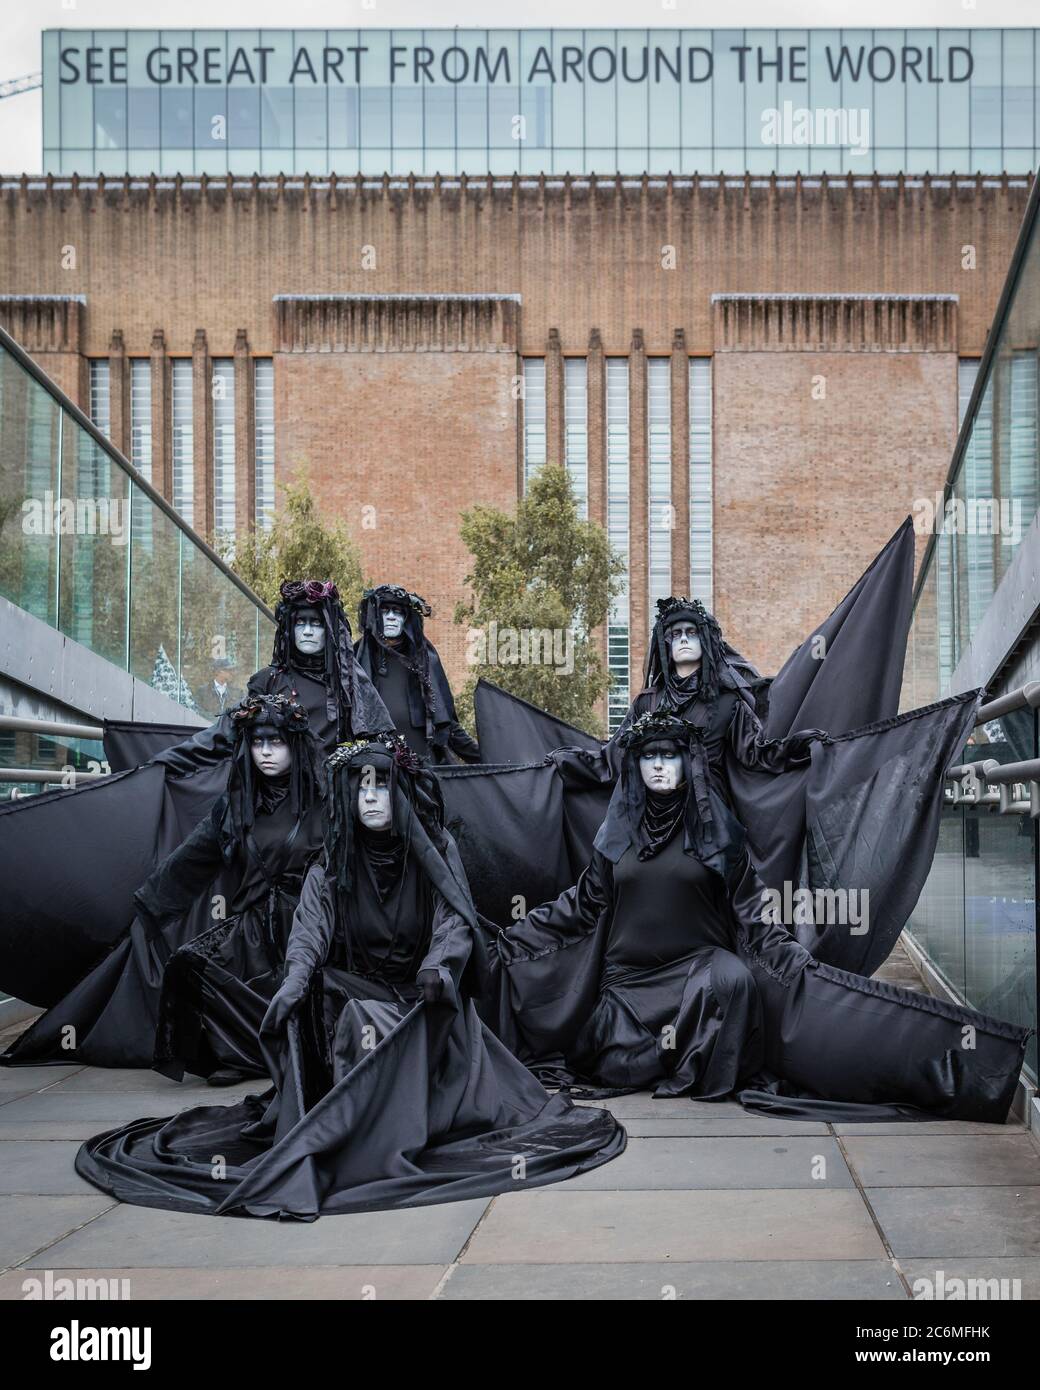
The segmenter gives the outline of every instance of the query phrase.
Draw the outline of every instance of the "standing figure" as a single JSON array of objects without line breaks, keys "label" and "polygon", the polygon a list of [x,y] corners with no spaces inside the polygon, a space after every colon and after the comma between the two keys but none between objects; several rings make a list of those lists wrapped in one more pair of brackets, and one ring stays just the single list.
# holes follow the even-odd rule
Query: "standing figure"
[{"label": "standing figure", "polygon": [[[272,1000],[260,1032],[275,1090],[232,1107],[195,1108],[169,1120],[144,1120],[88,1141],[76,1160],[80,1175],[124,1201],[212,1213],[312,1219],[323,1213],[407,1206],[515,1191],[564,1178],[606,1161],[624,1148],[624,1132],[607,1111],[574,1107],[566,1096],[552,1097],[481,1023],[473,1003],[486,974],[486,959],[461,861],[446,829],[437,784],[399,735],[343,745],[329,762],[326,863],[313,865],[305,879],[287,950],[284,982]],[[227,1167],[216,1172],[213,1154],[226,1155]]]},{"label": "standing figure", "polygon": [[359,608],[360,637],[356,649],[358,664],[374,683],[392,718],[394,727],[419,756],[440,763],[460,760],[471,764],[481,761],[478,743],[461,727],[456,714],[453,695],[437,651],[424,633],[424,617],[430,616],[431,608],[422,598],[398,585],[382,585],[366,591]]},{"label": "standing figure", "polygon": [[497,935],[496,944],[502,974],[501,1033],[543,1077],[609,1094],[653,1087],[655,1096],[719,1100],[734,1093],[746,1103],[774,1107],[782,1095],[785,1114],[835,1119],[952,1118],[1004,1122],[1014,1092],[1029,1032],[963,1008],[820,964],[795,940],[750,862],[743,829],[721,796],[711,773],[712,750],[702,730],[666,709],[640,716],[618,739],[622,769],[588,867],[575,886]]}]

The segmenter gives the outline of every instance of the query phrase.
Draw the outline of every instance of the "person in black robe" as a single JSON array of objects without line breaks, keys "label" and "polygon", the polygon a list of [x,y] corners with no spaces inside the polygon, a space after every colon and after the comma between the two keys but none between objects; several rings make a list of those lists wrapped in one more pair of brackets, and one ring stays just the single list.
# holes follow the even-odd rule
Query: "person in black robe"
[{"label": "person in black robe", "polygon": [[653,1087],[654,1096],[719,1100],[734,1094],[749,1107],[829,1120],[954,1118],[1004,1122],[1013,1096],[1029,1031],[950,1004],[818,964],[795,939],[751,863],[743,830],[706,773],[707,747],[703,730],[668,709],[643,713],[619,738],[621,771],[589,865],[576,885],[495,937],[501,973],[500,1032],[541,1077],[600,1096]]},{"label": "person in black robe", "polygon": [[[399,735],[344,745],[329,761],[326,861],[308,870],[290,936],[284,981],[270,1004],[260,1032],[275,1088],[232,1107],[195,1108],[169,1120],[143,1120],[91,1140],[80,1149],[75,1166],[82,1177],[122,1200],[171,1209],[309,1220],[326,1213],[398,1207],[488,1195],[558,1180],[605,1162],[624,1149],[624,1131],[605,1110],[575,1107],[566,1096],[551,1096],[482,1024],[473,1003],[487,970],[476,915],[454,843],[445,829],[438,786]],[[213,1154],[226,1158],[226,1173],[215,1176]]]},{"label": "person in black robe", "polygon": [[[228,787],[179,846],[166,856],[133,895],[134,919],[109,951],[21,1036],[3,1060],[13,1064],[78,1063],[111,1067],[158,1067],[178,1080],[186,1069],[222,1084],[246,1074],[266,1075],[254,1031],[280,978],[281,961],[304,867],[322,843],[314,748],[303,706],[282,696],[252,696],[228,714],[233,740]],[[278,766],[270,777],[253,754],[257,737]],[[223,987],[219,996],[210,993],[215,980]]]},{"label": "person in black robe", "polygon": [[257,1035],[266,1009],[282,980],[285,952],[305,870],[321,845],[321,820],[314,745],[305,708],[283,695],[248,696],[231,715],[236,739],[227,793],[189,837],[155,872],[138,894],[138,905],[156,933],[168,932],[212,886],[226,865],[238,881],[232,899],[217,898],[220,910],[217,924],[174,951],[163,973],[154,1068],[179,1081],[186,1070],[216,1085],[232,1084],[246,1076],[267,1075]]},{"label": "person in black robe", "polygon": [[478,763],[481,755],[477,742],[462,727],[457,718],[452,692],[439,655],[424,633],[424,618],[431,615],[431,607],[418,595],[399,585],[384,584],[366,591],[359,606],[360,635],[356,650],[358,664],[374,683],[393,720],[394,726],[417,755],[439,764],[455,762]]}]

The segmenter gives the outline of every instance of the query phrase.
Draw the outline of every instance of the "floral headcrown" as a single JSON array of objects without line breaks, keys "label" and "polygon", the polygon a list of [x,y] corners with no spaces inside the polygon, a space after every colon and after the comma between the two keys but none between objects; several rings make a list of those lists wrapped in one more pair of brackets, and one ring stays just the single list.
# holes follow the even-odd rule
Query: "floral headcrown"
[{"label": "floral headcrown", "polygon": [[271,722],[280,728],[284,727],[289,732],[305,732],[308,727],[308,712],[303,705],[287,696],[278,694],[274,695],[249,695],[229,712],[234,727]]},{"label": "floral headcrown", "polygon": [[712,616],[700,601],[683,596],[670,596],[657,601],[657,613],[659,622],[677,611],[684,611],[692,613],[698,621],[707,622]]},{"label": "floral headcrown", "polygon": [[421,596],[398,585],[382,585],[366,590],[363,595],[364,599],[378,598],[385,602],[390,599],[396,600],[404,606],[409,607],[421,616],[428,617],[432,615],[432,608]]},{"label": "floral headcrown", "polygon": [[345,766],[360,752],[375,745],[381,747],[393,760],[398,767],[409,773],[415,773],[421,770],[422,764],[420,758],[409,746],[400,734],[384,732],[364,736],[339,744],[326,761],[326,765],[330,772]]},{"label": "floral headcrown", "polygon": [[307,580],[287,580],[282,582],[279,590],[282,600],[287,603],[303,601],[317,604],[327,598],[335,602],[339,602],[339,591],[334,581],[309,579]]},{"label": "floral headcrown", "polygon": [[655,739],[668,739],[682,743],[689,743],[697,733],[696,727],[677,717],[667,710],[656,710],[645,713],[628,728],[618,739],[619,747],[626,748]]}]

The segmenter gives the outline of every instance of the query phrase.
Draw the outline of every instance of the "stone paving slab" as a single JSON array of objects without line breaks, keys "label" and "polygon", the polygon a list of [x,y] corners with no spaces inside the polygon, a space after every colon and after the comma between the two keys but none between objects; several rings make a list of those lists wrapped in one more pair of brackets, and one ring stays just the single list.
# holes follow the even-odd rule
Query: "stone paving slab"
[{"label": "stone paving slab", "polygon": [[907,1300],[907,1291],[891,1263],[883,1260],[840,1261],[836,1260],[774,1261],[731,1261],[589,1264],[457,1264],[436,1297],[445,1300],[654,1300],[663,1301],[736,1299],[743,1300]]},{"label": "stone paving slab", "polygon": [[739,1137],[744,1138],[804,1137],[811,1136],[828,1137],[829,1131],[824,1124],[804,1123],[796,1130],[788,1123],[766,1120],[757,1125],[742,1126],[729,1120],[709,1121],[692,1117],[688,1119],[663,1119],[636,1117],[627,1117],[622,1122],[629,1138],[670,1137],[707,1138]]},{"label": "stone paving slab", "polygon": [[712,1102],[694,1101],[684,1097],[655,1099],[650,1092],[641,1092],[605,1100],[575,1102],[582,1105],[606,1108],[625,1124],[629,1118],[680,1121],[718,1127],[713,1131],[722,1134],[801,1134],[828,1133],[827,1126],[820,1122],[759,1115],[745,1110],[735,1102]]},{"label": "stone paving slab", "polygon": [[0,1067],[0,1104],[3,1100],[5,1091],[32,1091],[61,1082],[82,1070],[81,1066],[41,1066],[9,1067]]},{"label": "stone paving slab", "polygon": [[87,1228],[53,1246],[30,1266],[75,1269],[198,1267],[223,1268],[333,1266],[348,1264],[448,1264],[460,1253],[488,1203],[479,1199],[404,1210],[323,1217],[312,1224],[257,1219],[214,1217],[118,1204]]},{"label": "stone paving slab", "polygon": [[[995,1290],[1003,1298],[1005,1291],[1012,1299],[1020,1296],[1023,1301],[1040,1299],[1040,1258],[993,1258],[981,1257],[976,1259],[938,1258],[930,1260],[902,1260],[900,1265],[915,1294],[914,1281],[920,1279],[931,1280],[933,1295],[939,1282],[939,1271],[943,1274],[947,1297],[951,1293],[950,1281],[956,1279],[967,1280],[1009,1280],[1005,1288]],[[1020,1288],[1016,1294],[1014,1280],[1020,1281]],[[995,1292],[991,1284],[986,1293]]]},{"label": "stone paving slab", "polygon": [[122,1069],[90,1067],[61,1079],[57,1089],[60,1094],[102,1093],[121,1094],[140,1092],[161,1096],[176,1109],[182,1108],[182,1097],[187,1094],[207,1095],[218,1099],[222,1096],[238,1097],[253,1091],[258,1093],[268,1089],[270,1083],[259,1077],[241,1082],[229,1087],[209,1087],[201,1077],[187,1074],[182,1081],[174,1080],[148,1068]]},{"label": "stone paving slab", "polygon": [[96,1192],[93,1197],[66,1196],[10,1197],[0,1196],[0,1269],[24,1260],[43,1248],[49,1246],[114,1206],[112,1199]]},{"label": "stone paving slab", "polygon": [[0,1143],[0,1194],[54,1195],[97,1194],[97,1189],[80,1177],[74,1166],[75,1155],[79,1147],[77,1143],[5,1141]]},{"label": "stone paving slab", "polygon": [[610,1190],[703,1189],[852,1188],[855,1184],[834,1138],[792,1138],[786,1136],[770,1138],[661,1137],[631,1138],[621,1157],[566,1182],[567,1190]]},{"label": "stone paving slab", "polygon": [[[312,1268],[272,1265],[256,1268],[110,1268],[95,1272],[77,1268],[52,1270],[53,1279],[85,1280],[96,1278],[122,1281],[116,1287],[120,1294],[135,1300],[377,1300],[429,1300],[449,1267],[445,1264],[411,1265],[324,1266]],[[24,1300],[27,1296],[26,1280],[43,1281],[43,1270],[22,1268],[0,1275],[0,1301]],[[81,1292],[89,1295],[89,1287],[80,1283]]]},{"label": "stone paving slab", "polygon": [[838,1123],[831,1127],[838,1135],[856,1137],[874,1137],[940,1135],[944,1137],[966,1134],[1001,1136],[1014,1133],[1023,1134],[1028,1132],[1018,1120],[1005,1125],[987,1124],[979,1122],[937,1120],[916,1122]]},{"label": "stone paving slab", "polygon": [[463,1257],[464,1264],[629,1263],[713,1260],[758,1260],[782,1257],[800,1260],[885,1259],[885,1251],[859,1193],[854,1190],[660,1191],[580,1191],[570,1183],[534,1192],[499,1196],[477,1229]]},{"label": "stone paving slab", "polygon": [[947,1260],[976,1257],[1040,1256],[1040,1187],[964,1187],[867,1188],[867,1196],[897,1260],[925,1257]]},{"label": "stone paving slab", "polygon": [[848,1137],[843,1141],[849,1159],[864,1187],[905,1186],[911,1187],[1030,1185],[1040,1184],[1040,1154],[1027,1134],[984,1135]]},{"label": "stone paving slab", "polygon": [[19,1098],[0,1108],[1,1132],[6,1131],[8,1125],[23,1123],[91,1122],[94,1126],[93,1133],[101,1132],[139,1118],[166,1118],[195,1105],[222,1105],[235,1103],[235,1097],[209,1087],[205,1092],[183,1092],[177,1097],[152,1092],[134,1091],[126,1093],[65,1093],[52,1089]]}]

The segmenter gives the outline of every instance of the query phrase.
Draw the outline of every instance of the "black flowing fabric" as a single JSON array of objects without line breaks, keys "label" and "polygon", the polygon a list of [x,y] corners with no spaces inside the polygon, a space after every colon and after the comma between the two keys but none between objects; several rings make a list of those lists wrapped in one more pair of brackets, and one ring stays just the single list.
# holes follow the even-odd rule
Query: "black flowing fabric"
[{"label": "black flowing fabric", "polygon": [[484,762],[495,765],[536,763],[558,747],[575,747],[598,753],[602,746],[602,741],[482,678],[477,681],[474,694],[474,709],[479,744]]},{"label": "black flowing fabric", "polygon": [[[415,857],[411,870],[424,876],[430,914],[421,922],[407,912],[394,917],[400,959],[387,950],[386,911],[372,911],[379,902],[372,879],[360,873],[353,881],[350,922],[354,948],[345,937],[337,887],[321,866],[313,866],[305,880],[287,954],[287,977],[306,979],[306,992],[282,1031],[276,1023],[261,1036],[274,1088],[234,1106],[196,1108],[168,1120],[143,1120],[87,1141],[75,1165],[82,1177],[121,1200],[160,1208],[216,1214],[311,1220],[322,1214],[405,1207],[516,1191],[565,1178],[608,1161],[624,1148],[624,1131],[606,1110],[575,1107],[566,1096],[552,1096],[480,1021],[465,983],[482,947],[460,862],[448,835],[435,844],[416,816],[406,827],[395,810],[395,824]],[[411,973],[417,953],[423,970],[438,976],[444,989],[438,1003],[423,1002]],[[357,956],[375,967],[368,975],[357,974],[343,963]],[[220,1153],[227,1163],[222,1176],[216,1176],[213,1155]]]},{"label": "black flowing fabric", "polygon": [[497,936],[500,1031],[538,1075],[599,1095],[655,1087],[655,1095],[714,1100],[733,1094],[748,1108],[824,1120],[958,1119],[1002,1123],[1012,1102],[1030,1031],[930,997],[818,964],[781,924],[763,918],[763,886],[747,857],[723,880],[681,850],[678,834],[663,854],[641,861],[632,845],[615,865],[597,850],[577,885]]},{"label": "black flowing fabric", "polygon": [[111,955],[134,918],[134,894],[161,859],[171,852],[212,808],[214,797],[220,793],[226,772],[214,779],[210,768],[193,778],[168,779],[160,766],[149,766],[0,805],[0,882],[4,884],[3,929],[0,933],[0,986],[12,995],[37,1006],[52,1006],[69,993],[83,975],[107,957],[110,970],[118,968]]},{"label": "black flowing fabric", "polygon": [[104,719],[103,724],[103,744],[105,760],[113,773],[132,770],[151,761],[160,753],[193,736],[195,730],[184,725],[133,722]]}]

